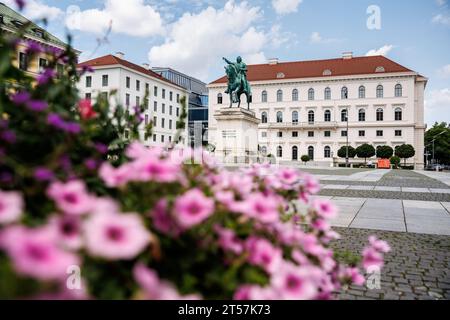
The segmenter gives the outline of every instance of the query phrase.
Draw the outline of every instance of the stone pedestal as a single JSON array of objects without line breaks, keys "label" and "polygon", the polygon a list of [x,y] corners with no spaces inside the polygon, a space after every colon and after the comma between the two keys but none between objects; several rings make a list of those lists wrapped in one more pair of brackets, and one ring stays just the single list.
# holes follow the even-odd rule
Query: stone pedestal
[{"label": "stone pedestal", "polygon": [[255,117],[255,113],[246,109],[240,108],[221,108],[214,115],[217,122],[216,131],[216,145],[215,156],[224,163],[253,163],[258,161],[258,126],[261,120]]}]

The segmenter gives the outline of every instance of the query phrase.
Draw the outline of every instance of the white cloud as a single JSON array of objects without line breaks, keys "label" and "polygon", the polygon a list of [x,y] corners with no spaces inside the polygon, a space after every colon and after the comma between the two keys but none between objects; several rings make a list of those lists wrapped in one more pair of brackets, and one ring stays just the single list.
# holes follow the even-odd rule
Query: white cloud
[{"label": "white cloud", "polygon": [[250,64],[265,62],[264,47],[277,39],[275,35],[279,34],[277,30],[267,33],[252,26],[262,15],[260,7],[252,7],[246,2],[236,3],[230,0],[220,9],[209,7],[195,14],[185,13],[181,18],[171,25],[165,43],[152,47],[148,55],[151,66],[170,66],[191,75],[204,79],[208,77],[208,71],[219,62],[222,57],[226,56],[231,60],[235,54],[241,54],[246,62]]},{"label": "white cloud", "polygon": [[304,0],[272,0],[272,5],[275,10],[277,14],[287,14],[295,12],[297,12],[299,6],[302,2]]},{"label": "white cloud", "polygon": [[446,5],[446,0],[436,0],[436,2],[438,6],[442,6]]},{"label": "white cloud", "polygon": [[[46,5],[43,1],[39,0],[27,0],[25,8],[22,14],[30,20],[37,20],[45,18],[52,20],[57,19],[63,16],[63,11],[56,7]],[[16,0],[2,0],[2,2],[13,9],[17,10]]]},{"label": "white cloud", "polygon": [[104,0],[104,9],[89,9],[84,11],[76,10],[75,6],[67,13],[66,22],[67,27],[72,30],[78,30],[86,32],[91,32],[97,34],[103,34],[112,24],[112,31],[118,33],[134,36],[142,37],[163,34],[164,30],[161,15],[150,5],[146,5],[144,0]]},{"label": "white cloud", "polygon": [[366,53],[366,56],[374,56],[381,55],[385,56],[395,47],[392,45],[384,45],[384,46],[378,49],[373,49]]},{"label": "white cloud", "polygon": [[427,109],[427,110],[432,111],[438,109],[444,109],[447,114],[449,109],[450,111],[450,90],[449,88],[446,88],[438,90],[433,90],[428,92],[425,101],[425,105]]},{"label": "white cloud", "polygon": [[450,64],[444,66],[438,70],[438,74],[442,77],[446,77],[444,78],[450,77]]},{"label": "white cloud", "polygon": [[446,25],[450,26],[450,15],[446,13],[447,14],[438,14],[433,17],[432,20],[433,23]]},{"label": "white cloud", "polygon": [[338,40],[340,39],[328,38],[323,38],[319,32],[312,32],[312,33],[310,37],[310,42],[314,44],[326,44],[336,42],[340,41]]}]

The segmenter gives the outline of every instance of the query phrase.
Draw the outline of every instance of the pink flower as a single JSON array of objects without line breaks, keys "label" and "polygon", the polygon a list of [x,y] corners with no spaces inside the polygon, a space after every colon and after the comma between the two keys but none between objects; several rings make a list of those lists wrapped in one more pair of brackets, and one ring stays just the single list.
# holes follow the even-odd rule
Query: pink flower
[{"label": "pink flower", "polygon": [[281,183],[286,187],[291,187],[300,181],[300,176],[299,172],[295,169],[289,168],[284,168],[277,173],[277,176]]},{"label": "pink flower", "polygon": [[205,196],[201,190],[197,189],[192,189],[181,196],[176,200],[174,209],[176,218],[179,225],[183,228],[187,229],[199,224],[208,218],[214,211],[214,201]]},{"label": "pink flower", "polygon": [[378,251],[374,249],[369,247],[364,249],[362,255],[363,255],[363,259],[362,264],[365,269],[368,270],[372,268],[377,268],[381,269],[384,265],[384,261],[383,254]]},{"label": "pink flower", "polygon": [[312,206],[319,216],[325,219],[332,219],[336,217],[338,212],[336,207],[330,202],[325,200],[315,199],[312,205]]},{"label": "pink flower", "polygon": [[195,294],[183,296],[178,292],[174,285],[167,281],[160,279],[155,271],[148,268],[141,263],[139,263],[134,267],[133,272],[135,280],[144,292],[147,299],[152,300],[198,300],[202,298]]},{"label": "pink flower", "polygon": [[139,215],[135,214],[104,213],[93,214],[86,222],[84,226],[85,241],[87,250],[91,255],[111,260],[129,260],[134,258],[144,250],[150,242],[151,238],[151,234],[146,229]]},{"label": "pink flower", "polygon": [[261,238],[252,237],[247,240],[246,244],[246,248],[249,254],[248,259],[249,263],[255,265],[259,266],[269,273],[273,273],[276,271],[282,260],[282,252],[280,248],[276,248],[272,243],[265,239]]},{"label": "pink flower", "polygon": [[80,114],[82,119],[85,120],[89,120],[94,118],[97,117],[97,113],[94,110],[90,99],[83,99],[79,101],[78,105]]},{"label": "pink flower", "polygon": [[56,182],[52,183],[47,191],[48,196],[56,202],[57,207],[65,213],[73,215],[82,215],[88,213],[92,208],[93,202],[93,198],[89,195],[83,182],[79,181],[71,181],[66,183]]},{"label": "pink flower", "polygon": [[276,273],[274,273],[271,280],[272,286],[278,292],[280,299],[291,300],[306,300],[313,299],[317,293],[317,288],[314,282],[314,280],[307,268],[298,267],[290,263],[283,263]]},{"label": "pink flower", "polygon": [[377,237],[375,236],[370,236],[369,238],[369,242],[372,247],[372,248],[383,253],[387,253],[391,251],[391,249],[388,243],[384,241],[377,239]]},{"label": "pink flower", "polygon": [[359,269],[358,268],[354,268],[348,267],[350,268],[346,268],[343,273],[343,276],[349,279],[352,283],[356,285],[361,286],[365,283],[365,279],[363,275],[361,274]]},{"label": "pink flower", "polygon": [[242,206],[242,211],[249,216],[258,220],[264,223],[274,223],[279,221],[280,214],[278,210],[279,208],[279,204],[276,198],[272,196],[265,196],[260,193],[254,193],[249,196],[244,202]]},{"label": "pink flower", "polygon": [[302,176],[303,178],[303,182],[304,190],[305,192],[313,195],[314,194],[318,193],[320,190],[320,185],[317,179],[312,176],[309,174],[304,174],[303,172]]},{"label": "pink flower", "polygon": [[5,231],[1,238],[1,245],[6,251],[11,259],[14,268],[17,273],[41,280],[53,280],[64,279],[67,275],[68,267],[80,264],[79,258],[75,255],[67,252],[59,248],[56,243],[53,233],[46,228],[33,230],[20,227],[11,227]]},{"label": "pink flower", "polygon": [[23,212],[23,208],[24,206],[22,197],[20,193],[16,192],[6,192],[0,190],[0,224],[8,224],[19,220]]},{"label": "pink flower", "polygon": [[242,253],[244,249],[243,244],[239,238],[238,238],[233,230],[222,228],[221,226],[217,225],[214,228],[219,237],[218,242],[219,246],[225,251],[229,251],[233,253],[238,255]]},{"label": "pink flower", "polygon": [[236,291],[233,297],[233,300],[243,301],[248,300],[273,300],[277,299],[277,296],[273,289],[269,287],[262,287],[255,285],[241,285]]},{"label": "pink flower", "polygon": [[180,173],[180,166],[176,163],[171,161],[171,159],[164,159],[154,155],[155,154],[151,153],[155,151],[149,151],[146,155],[142,156],[136,160],[132,163],[133,169],[135,173],[135,180],[147,182],[148,181],[153,181],[163,183],[169,183],[177,181]]},{"label": "pink flower", "polygon": [[77,250],[81,248],[83,244],[82,235],[82,227],[80,218],[76,216],[67,216],[63,216],[53,217],[50,222],[50,227],[55,229],[57,241],[61,244],[62,248],[63,247],[70,250]]},{"label": "pink flower", "polygon": [[151,214],[153,220],[153,224],[156,230],[164,234],[168,234],[174,236],[178,236],[181,232],[180,228],[176,224],[176,223],[169,213],[167,200],[161,199],[156,205]]},{"label": "pink flower", "polygon": [[120,187],[125,185],[131,180],[131,176],[133,172],[132,168],[128,165],[124,165],[118,168],[114,168],[110,163],[106,162],[101,165],[99,171],[99,175],[101,179],[105,182],[106,186],[111,187],[109,188],[116,187]]}]

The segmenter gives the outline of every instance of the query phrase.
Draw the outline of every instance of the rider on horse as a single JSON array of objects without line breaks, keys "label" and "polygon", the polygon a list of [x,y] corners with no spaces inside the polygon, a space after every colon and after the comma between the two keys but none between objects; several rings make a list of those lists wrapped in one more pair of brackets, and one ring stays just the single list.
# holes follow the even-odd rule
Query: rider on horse
[{"label": "rider on horse", "polygon": [[[239,55],[234,63],[225,58],[222,59],[229,65],[227,68],[227,74],[229,78],[227,90],[224,93],[232,95],[233,92],[240,93],[246,93],[247,97],[251,97],[251,87],[247,79],[247,70],[248,72],[247,66],[242,60],[242,59]],[[233,68],[235,78],[230,77],[230,72],[229,68]],[[240,103],[240,99],[238,96],[237,98]]]}]

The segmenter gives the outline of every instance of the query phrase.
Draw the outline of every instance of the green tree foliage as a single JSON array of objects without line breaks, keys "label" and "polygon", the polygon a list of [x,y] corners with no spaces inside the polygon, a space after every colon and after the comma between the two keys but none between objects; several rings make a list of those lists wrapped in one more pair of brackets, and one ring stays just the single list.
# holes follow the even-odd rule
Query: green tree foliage
[{"label": "green tree foliage", "polygon": [[395,151],[395,155],[402,159],[404,159],[404,163],[406,167],[406,160],[415,156],[415,150],[413,146],[408,144],[406,144],[396,147]]},{"label": "green tree foliage", "polygon": [[435,138],[434,145],[434,157],[437,162],[443,164],[450,165],[450,124],[443,122],[441,123],[435,123],[433,127],[428,130],[425,134],[425,139],[426,151],[431,155],[433,151],[433,144],[432,142]]},{"label": "green tree foliage", "polygon": [[308,156],[310,155],[304,155],[301,157],[301,161],[305,163],[305,166],[307,162],[311,161],[310,157]]},{"label": "green tree foliage", "polygon": [[[338,157],[342,158],[346,158],[346,151],[347,147],[345,145],[338,150]],[[351,146],[349,146],[348,149],[348,154],[349,158],[354,158],[356,155],[356,150]]]},{"label": "green tree foliage", "polygon": [[389,159],[393,156],[394,152],[393,148],[389,146],[378,146],[376,150],[376,154],[377,158],[384,159]]},{"label": "green tree foliage", "polygon": [[356,148],[356,154],[358,158],[363,158],[365,159],[365,163],[367,162],[367,158],[372,158],[376,153],[375,149],[372,145],[366,144],[364,144]]}]

